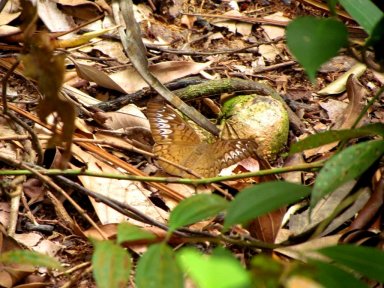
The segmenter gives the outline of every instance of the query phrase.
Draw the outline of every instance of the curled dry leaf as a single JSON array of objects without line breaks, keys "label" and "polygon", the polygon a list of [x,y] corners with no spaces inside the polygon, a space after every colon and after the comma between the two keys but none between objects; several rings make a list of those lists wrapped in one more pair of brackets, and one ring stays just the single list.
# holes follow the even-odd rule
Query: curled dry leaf
[{"label": "curled dry leaf", "polygon": [[[334,130],[343,129],[350,129],[358,117],[363,108],[363,104],[361,100],[365,98],[366,91],[364,87],[360,84],[358,80],[354,75],[349,75],[347,82],[347,91],[349,102],[347,106],[342,113],[340,113],[336,120],[333,128]],[[315,149],[312,151],[313,155],[319,153],[324,153],[331,150],[338,145],[338,142],[334,142]]]}]

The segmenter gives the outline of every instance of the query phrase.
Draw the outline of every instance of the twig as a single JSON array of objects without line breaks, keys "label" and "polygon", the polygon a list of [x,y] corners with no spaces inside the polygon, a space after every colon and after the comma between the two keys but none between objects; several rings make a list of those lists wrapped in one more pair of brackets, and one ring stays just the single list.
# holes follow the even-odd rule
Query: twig
[{"label": "twig", "polygon": [[13,237],[15,233],[17,224],[18,214],[20,204],[20,200],[22,192],[22,185],[21,185],[25,180],[25,176],[17,176],[11,183],[10,187],[13,191],[9,193],[10,199],[11,197],[10,203],[11,201],[10,208],[10,218],[7,231],[9,236]]},{"label": "twig", "polygon": [[119,27],[119,33],[125,52],[130,59],[134,67],[146,83],[162,96],[165,99],[196,123],[214,135],[219,136],[219,129],[194,108],[189,106],[169,90],[155,77],[147,70],[148,62],[144,54],[145,48],[142,41],[138,24],[135,22],[133,12],[133,5],[131,0],[115,0],[112,4],[114,17],[117,24],[120,22],[120,9],[126,26],[126,32],[123,27]]},{"label": "twig", "polygon": [[9,78],[19,64],[19,60],[12,64],[12,65],[5,75],[2,80],[2,101],[3,111],[4,115],[6,115],[17,124],[26,130],[31,136],[32,140],[32,144],[38,156],[37,160],[40,165],[43,161],[43,154],[42,149],[40,145],[40,143],[36,134],[30,126],[26,123],[21,120],[17,117],[12,112],[8,110],[8,106],[6,97],[7,93],[7,85]]},{"label": "twig", "polygon": [[[74,206],[75,209],[95,228],[105,240],[108,237],[104,233],[98,226],[80,206],[60,187],[56,184],[48,177],[42,174],[37,170],[33,168],[22,162],[17,162],[10,158],[0,154],[0,160],[14,167],[20,167],[24,169],[28,170],[40,180],[45,183],[59,193]],[[60,216],[64,217],[63,221],[70,222],[66,224],[70,224],[73,229],[73,221],[71,217],[67,213],[64,207],[60,207],[62,206],[61,202],[55,200],[51,193],[48,193],[49,197],[55,201],[55,207],[59,209]]]},{"label": "twig", "polygon": [[253,44],[242,48],[232,49],[223,50],[211,51],[198,51],[182,50],[166,48],[160,47],[156,45],[150,44],[146,44],[146,47],[150,49],[159,51],[161,52],[174,54],[179,55],[203,55],[207,56],[211,55],[230,54],[238,53],[246,51],[249,49],[257,47],[264,44],[268,44],[275,43],[284,39],[283,37],[279,37],[275,39],[270,41],[265,41]]},{"label": "twig", "polygon": [[[81,175],[86,176],[108,178],[112,179],[127,180],[145,182],[153,182],[174,183],[196,185],[203,185],[220,182],[249,178],[278,174],[297,171],[315,171],[323,167],[324,161],[317,161],[317,162],[301,164],[294,166],[290,166],[278,168],[267,169],[255,172],[249,172],[227,176],[220,176],[209,178],[199,179],[168,177],[137,176],[132,175],[128,175],[105,173],[100,173],[92,171],[80,169],[72,169],[62,170],[58,169],[40,170],[39,171],[42,175],[55,176],[53,175],[70,176],[77,176]],[[28,170],[0,170],[0,176],[13,175],[32,175],[33,173]]]},{"label": "twig", "polygon": [[182,13],[183,15],[204,17],[217,18],[231,20],[254,24],[265,24],[282,27],[286,27],[288,25],[289,21],[281,21],[269,19],[250,17],[243,16],[223,15],[208,14],[188,13]]},{"label": "twig", "polygon": [[167,226],[157,221],[146,215],[137,209],[125,203],[120,202],[112,198],[107,197],[102,194],[92,191],[84,187],[79,184],[74,182],[63,176],[55,176],[58,180],[68,187],[75,189],[75,190],[93,198],[97,200],[114,209],[122,214],[141,222],[156,226],[162,229],[168,229]]}]

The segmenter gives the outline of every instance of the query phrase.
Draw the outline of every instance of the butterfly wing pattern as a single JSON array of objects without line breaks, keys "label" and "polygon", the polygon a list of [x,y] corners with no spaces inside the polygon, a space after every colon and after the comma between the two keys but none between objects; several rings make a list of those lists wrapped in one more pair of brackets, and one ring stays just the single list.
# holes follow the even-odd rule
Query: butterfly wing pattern
[{"label": "butterfly wing pattern", "polygon": [[[154,153],[159,156],[191,170],[203,177],[214,177],[224,168],[234,164],[242,160],[252,156],[258,159],[257,152],[257,145],[255,141],[243,139],[235,140],[219,140],[212,144],[202,142],[195,130],[186,122],[169,106],[163,102],[155,101],[149,101],[147,107],[147,116],[149,120],[152,133],[155,143],[153,150]],[[186,171],[176,166],[160,160],[158,162],[165,172],[174,175],[184,177],[195,177]]]}]

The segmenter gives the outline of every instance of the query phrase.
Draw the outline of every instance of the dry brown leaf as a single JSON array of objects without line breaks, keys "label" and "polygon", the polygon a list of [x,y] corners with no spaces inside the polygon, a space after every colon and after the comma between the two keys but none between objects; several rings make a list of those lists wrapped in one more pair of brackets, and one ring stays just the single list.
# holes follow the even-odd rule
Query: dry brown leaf
[{"label": "dry brown leaf", "polygon": [[2,11],[0,15],[0,26],[8,24],[20,16],[21,12],[9,13]]},{"label": "dry brown leaf", "polygon": [[[233,20],[226,20],[221,19],[212,21],[211,20],[211,24],[218,27],[224,27],[228,29],[230,31],[234,33],[239,33],[240,35],[247,36],[251,35],[253,25],[251,23],[247,23]],[[232,10],[227,12],[223,13],[223,15],[234,16],[240,17],[245,15],[239,13],[241,12],[234,10]]]},{"label": "dry brown leaf", "polygon": [[4,25],[0,26],[0,37],[4,37],[13,35],[17,34],[21,32],[21,30],[20,28],[7,25]]},{"label": "dry brown leaf", "polygon": [[307,231],[314,227],[322,221],[331,215],[344,198],[349,194],[351,190],[355,185],[356,181],[351,181],[341,186],[332,193],[327,196],[326,198],[321,200],[312,210],[309,216],[309,209],[300,214],[296,215],[292,215],[289,223],[289,227],[290,231],[292,231],[294,235],[298,235]]},{"label": "dry brown leaf", "polygon": [[358,79],[352,75],[348,77],[347,84],[347,92],[349,100],[349,103],[342,116],[337,121],[335,125],[334,129],[350,129],[358,117],[363,108],[363,104],[362,102],[366,95],[366,91],[364,87],[360,83]]},{"label": "dry brown leaf", "polygon": [[327,113],[330,121],[331,120],[333,124],[334,123],[344,114],[346,109],[348,105],[347,103],[337,100],[332,99],[328,99],[328,101],[324,102],[320,101],[319,103],[320,107],[322,107]]},{"label": "dry brown leaf", "polygon": [[[166,83],[192,74],[196,74],[203,70],[211,65],[212,61],[204,63],[191,62],[183,61],[171,61],[152,65],[148,68],[151,73],[163,83]],[[132,93],[149,86],[136,71],[133,67],[128,68],[128,69],[111,74],[110,78],[116,82],[119,86],[123,87],[126,93]]]},{"label": "dry brown leaf", "polygon": [[95,18],[101,14],[103,12],[101,8],[95,2],[86,0],[55,0],[57,1],[53,1],[62,5],[60,8],[65,13],[81,19],[84,20],[90,20]]},{"label": "dry brown leaf", "polygon": [[[0,262],[0,287],[10,287],[8,288],[14,287],[14,285],[23,279],[27,276],[35,271],[34,267],[30,265],[18,264],[14,264],[4,265]],[[0,254],[3,253],[14,250],[21,250],[22,248],[18,242],[14,239],[8,236],[3,226],[0,224]]]},{"label": "dry brown leaf", "polygon": [[9,223],[10,213],[10,203],[8,202],[0,202],[0,226],[8,227]]},{"label": "dry brown leaf", "polygon": [[45,191],[44,186],[41,182],[41,181],[35,178],[31,178],[27,179],[23,184],[23,192],[24,192],[26,196],[30,198],[28,204],[31,205],[37,202],[43,201],[45,197]]},{"label": "dry brown leaf", "polygon": [[101,41],[97,41],[97,42],[80,49],[79,50],[85,53],[88,53],[95,50],[100,52],[105,55],[109,57],[114,58],[119,62],[124,64],[129,62],[129,58],[127,57],[123,51],[122,43],[114,41],[109,41],[104,39]]},{"label": "dry brown leaf", "polygon": [[341,235],[333,235],[325,237],[313,239],[300,244],[282,248],[278,248],[274,250],[274,251],[282,254],[291,258],[305,261],[309,256],[313,259],[323,260],[326,259],[325,256],[319,254],[316,250],[327,247],[337,245],[339,239]]},{"label": "dry brown leaf", "polygon": [[[21,151],[20,146],[17,141],[0,141],[0,153],[3,155],[15,160],[18,160]],[[19,135],[12,129],[10,125],[10,121],[9,121],[2,117],[0,117],[0,136],[5,137],[15,137]]]},{"label": "dry brown leaf", "polygon": [[181,24],[185,25],[188,29],[192,29],[195,22],[196,22],[197,18],[196,16],[190,15],[182,15],[181,20]]},{"label": "dry brown leaf", "polygon": [[322,95],[327,95],[338,94],[344,92],[346,88],[346,84],[349,77],[349,76],[353,75],[357,78],[361,76],[366,70],[367,69],[366,65],[363,64],[359,62],[353,66],[346,72],[341,76],[331,83],[319,91],[318,90],[317,94]]},{"label": "dry brown leaf", "polygon": [[277,46],[273,45],[262,44],[261,46],[260,44],[258,51],[260,54],[260,55],[264,57],[264,59],[271,62],[275,61],[276,57],[280,54],[280,51],[275,47]]},{"label": "dry brown leaf", "polygon": [[[37,10],[39,17],[44,23],[49,30],[49,31],[54,32],[64,31],[68,31],[75,27],[75,23],[67,16],[61,11],[57,8],[57,4],[53,1],[42,1],[38,1]],[[70,35],[66,35],[66,37],[70,37]]]},{"label": "dry brown leaf", "polygon": [[285,284],[284,287],[289,288],[323,288],[325,287],[316,282],[314,280],[304,276],[300,275],[293,275],[287,279]]},{"label": "dry brown leaf", "polygon": [[120,86],[114,81],[105,73],[92,66],[81,64],[75,61],[73,61],[73,62],[75,66],[79,77],[89,81],[94,82],[102,87],[115,90],[120,92],[125,93],[124,89]]},{"label": "dry brown leaf", "polygon": [[[164,224],[167,215],[164,211],[154,206],[148,198],[152,193],[142,187],[141,183],[133,181],[112,179],[84,176],[78,176],[84,187],[101,194],[132,206],[139,210],[143,213]],[[102,203],[90,198],[92,204],[102,224],[119,223],[123,221],[127,221],[133,224],[141,225],[139,224],[142,223],[132,219],[127,219],[127,216],[123,215]],[[73,144],[73,154],[81,161],[87,164],[88,168],[93,171],[97,172],[115,174],[121,174],[120,171],[105,163],[99,160],[87,152],[82,150],[77,146]]]},{"label": "dry brown leaf", "polygon": [[[270,25],[261,25],[261,29],[262,27],[270,40],[274,40],[281,37],[284,37],[285,33],[285,29],[284,28]],[[286,21],[288,23],[291,19],[284,17],[282,12],[277,12],[275,13],[262,18],[266,19],[282,21]]]},{"label": "dry brown leaf", "polygon": [[285,208],[281,208],[277,210],[266,214],[259,217],[251,222],[248,229],[251,235],[255,238],[268,243],[274,243],[278,232],[281,226],[282,221],[286,210]]},{"label": "dry brown leaf", "polygon": [[[335,121],[334,130],[343,129],[350,129],[353,125],[363,108],[363,104],[361,100],[365,98],[366,91],[364,87],[360,84],[358,80],[354,75],[349,75],[347,82],[347,91],[349,102],[343,113],[341,113]],[[339,142],[333,142],[335,143],[330,143],[319,148],[314,152],[322,154],[329,151],[338,145]]]},{"label": "dry brown leaf", "polygon": [[[116,223],[110,223],[112,224],[99,225],[99,227],[107,237],[109,239],[115,238],[117,234],[117,230],[118,224]],[[97,240],[104,240],[101,236],[99,232],[93,227],[92,227],[85,231],[84,230],[84,234],[87,238],[91,238]]]},{"label": "dry brown leaf", "polygon": [[146,129],[150,129],[149,121],[147,119],[140,109],[134,104],[130,104],[123,107],[115,112],[106,112],[105,114],[108,118],[105,123],[105,126],[111,129],[116,130],[122,128],[137,127],[141,127]]},{"label": "dry brown leaf", "polygon": [[319,70],[319,72],[325,73],[329,73],[346,71],[352,68],[354,64],[356,64],[357,61],[353,58],[348,56],[342,55],[340,55],[332,58],[321,66]]}]

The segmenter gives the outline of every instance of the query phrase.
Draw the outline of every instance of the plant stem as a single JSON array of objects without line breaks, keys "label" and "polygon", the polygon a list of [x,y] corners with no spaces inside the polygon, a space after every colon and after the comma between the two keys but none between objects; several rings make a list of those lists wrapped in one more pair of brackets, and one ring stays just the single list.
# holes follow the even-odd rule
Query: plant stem
[{"label": "plant stem", "polygon": [[[74,176],[81,175],[93,177],[111,178],[114,179],[147,182],[154,182],[175,183],[195,185],[209,184],[224,181],[234,180],[274,174],[279,174],[296,171],[313,171],[317,170],[323,166],[324,161],[316,161],[318,162],[309,163],[286,167],[268,169],[255,172],[250,172],[227,176],[221,176],[209,178],[196,179],[169,177],[151,177],[115,174],[107,173],[101,173],[87,170],[77,169],[71,169],[63,170],[57,169],[37,170],[44,175],[69,175]],[[28,170],[0,170],[0,176],[13,175],[32,175],[33,173]]]}]

